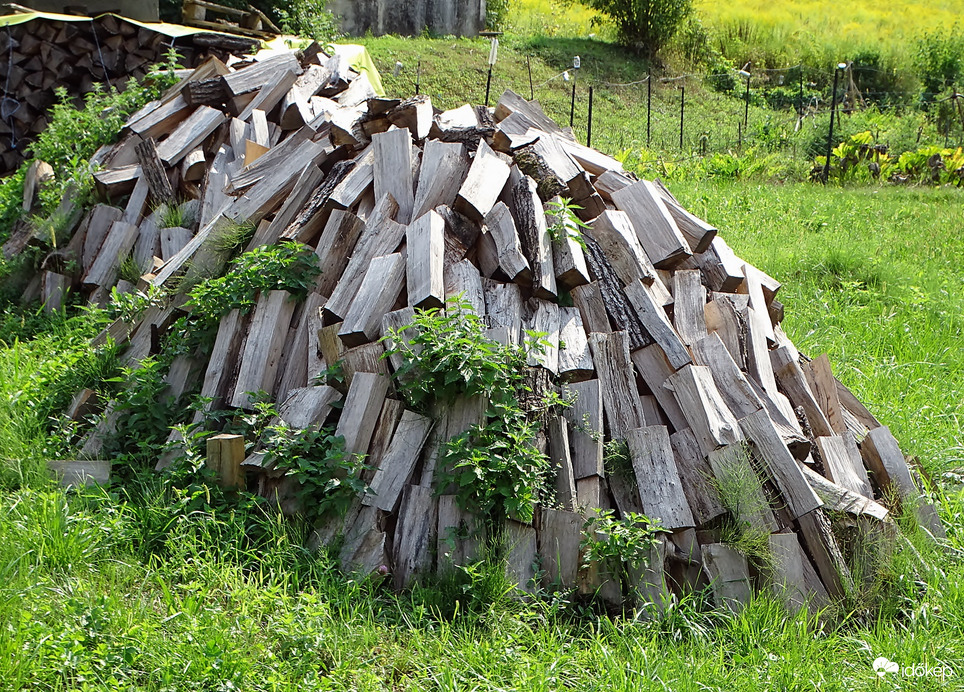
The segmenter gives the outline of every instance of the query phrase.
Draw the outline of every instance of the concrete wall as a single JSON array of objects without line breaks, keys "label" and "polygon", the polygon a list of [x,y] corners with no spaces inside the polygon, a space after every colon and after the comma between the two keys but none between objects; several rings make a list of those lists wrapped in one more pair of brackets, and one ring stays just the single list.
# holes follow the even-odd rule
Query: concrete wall
[{"label": "concrete wall", "polygon": [[416,35],[427,29],[434,34],[447,35],[474,36],[485,29],[485,0],[330,0],[328,7],[334,14],[342,19],[342,30],[351,35],[361,35],[370,30],[375,35],[387,34]]}]

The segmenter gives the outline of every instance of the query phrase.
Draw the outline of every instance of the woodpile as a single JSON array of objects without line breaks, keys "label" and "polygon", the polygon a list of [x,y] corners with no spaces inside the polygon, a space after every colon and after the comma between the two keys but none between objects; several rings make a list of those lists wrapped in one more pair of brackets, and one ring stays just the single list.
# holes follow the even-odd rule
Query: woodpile
[{"label": "woodpile", "polygon": [[[68,248],[54,252],[41,282],[47,304],[61,305],[65,290],[81,291],[88,301],[103,304],[112,288],[135,290],[117,277],[120,260],[131,257],[144,274],[140,286],[168,287],[181,276],[220,270],[212,241],[227,223],[248,222],[257,226],[248,247],[293,242],[314,250],[323,272],[303,304],[276,290],[261,296],[251,315],[232,311],[221,322],[209,361],[179,355],[167,377],[173,394],[183,393],[196,378],[214,407],[251,407],[250,391],[268,391],[288,425],[305,428],[335,422],[349,452],[368,455],[370,492],[317,537],[344,536],[341,558],[345,568],[372,571],[386,565],[400,588],[417,576],[478,555],[479,537],[457,529],[473,520],[433,479],[440,444],[485,419],[485,401],[464,398],[431,418],[407,409],[391,377],[398,357],[386,358],[383,336],[411,321],[415,309],[439,307],[458,294],[483,316],[493,340],[520,345],[526,329],[544,333],[549,347],[529,361],[527,378],[558,389],[573,405],[547,417],[540,439],[557,475],[554,505],[537,507],[532,523],[508,520],[505,529],[509,573],[524,591],[541,581],[618,601],[624,587],[581,565],[580,548],[586,518],[599,510],[646,514],[666,528],[635,585],[659,606],[669,596],[711,586],[719,605],[738,608],[755,589],[771,589],[791,607],[844,597],[865,576],[852,569],[855,554],[880,548],[897,534],[890,513],[903,506],[936,538],[944,534],[936,512],[919,491],[919,479],[891,434],[833,374],[827,356],[811,359],[799,353],[781,328],[780,282],[738,258],[712,225],[688,212],[660,181],[638,180],[614,159],[582,145],[538,106],[507,90],[494,109],[467,106],[439,113],[424,95],[405,100],[376,98],[366,80],[317,50],[281,54],[234,69],[211,58],[167,95],[131,117],[119,142],[101,155],[97,183],[105,201],[78,219]],[[182,308],[149,308],[136,324],[115,323],[101,336],[125,345],[128,364],[150,355]],[[208,451],[218,468],[232,467],[230,483],[291,497],[287,481],[226,439]],[[587,229],[553,237],[552,200],[571,199]],[[154,206],[188,198],[196,221],[164,229]],[[314,382],[315,374],[339,361],[346,376],[342,389]],[[628,462],[609,469],[603,452],[611,441],[624,442]],[[763,537],[751,557],[733,535]],[[96,431],[85,444],[84,457],[96,458],[100,448]],[[98,430],[107,431],[116,419],[109,404]],[[77,273],[66,274],[64,252],[73,253]]]},{"label": "woodpile", "polygon": [[95,89],[110,86],[123,91],[131,78],[141,79],[156,64],[164,61],[166,51],[174,45],[179,55],[181,64],[192,68],[209,55],[225,58],[231,52],[249,52],[257,43],[251,39],[215,33],[200,33],[175,40],[160,32],[113,14],[106,14],[93,18],[79,18],[75,21],[49,19],[42,17],[0,28],[0,73],[3,77],[3,98],[0,110],[0,177],[18,169],[31,142],[48,125],[48,110],[58,100],[54,89],[63,88],[80,105],[84,96]]},{"label": "woodpile", "polygon": [[245,10],[202,0],[183,0],[181,16],[184,24],[216,31],[227,31],[233,34],[241,34],[270,40],[283,32],[260,10],[249,4]]}]

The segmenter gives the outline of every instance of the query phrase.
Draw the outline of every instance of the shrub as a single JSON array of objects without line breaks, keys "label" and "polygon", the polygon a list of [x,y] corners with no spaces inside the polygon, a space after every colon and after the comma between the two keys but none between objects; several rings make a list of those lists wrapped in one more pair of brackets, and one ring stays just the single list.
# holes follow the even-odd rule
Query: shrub
[{"label": "shrub", "polygon": [[274,8],[279,20],[281,29],[285,32],[312,39],[322,44],[332,43],[341,35],[338,21],[334,14],[326,9],[327,0],[294,0],[286,6],[279,5]]},{"label": "shrub", "polygon": [[486,28],[491,31],[503,31],[507,28],[510,2],[507,0],[487,0],[486,5]]},{"label": "shrub", "polygon": [[689,16],[682,22],[673,39],[673,48],[679,52],[688,65],[710,65],[722,58],[720,54],[714,47],[711,34],[697,17]]},{"label": "shrub", "polygon": [[959,28],[955,27],[944,34],[927,34],[919,43],[915,62],[924,92],[922,101],[926,103],[931,101],[946,88],[959,82],[964,76],[964,37],[957,32]]},{"label": "shrub", "polygon": [[194,308],[194,313],[207,322],[218,322],[222,317],[235,308],[248,313],[255,305],[259,293],[274,290],[286,290],[302,298],[314,284],[314,280],[320,272],[315,254],[308,248],[297,243],[283,243],[277,245],[261,246],[239,256],[234,265],[224,276],[205,280],[190,290],[190,303]]},{"label": "shrub", "polygon": [[609,16],[615,24],[619,41],[625,45],[640,51],[649,59],[654,59],[660,51],[674,36],[692,12],[692,0],[588,0],[587,4]]}]

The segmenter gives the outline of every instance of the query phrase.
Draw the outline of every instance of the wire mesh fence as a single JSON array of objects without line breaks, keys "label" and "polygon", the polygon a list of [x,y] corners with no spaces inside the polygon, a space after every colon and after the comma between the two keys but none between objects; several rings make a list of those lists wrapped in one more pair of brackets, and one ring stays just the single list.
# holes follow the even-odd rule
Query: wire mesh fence
[{"label": "wire mesh fence", "polygon": [[[601,78],[591,63],[580,69],[570,68],[539,78],[533,76],[532,57],[525,56],[524,81],[506,85],[517,93],[540,102],[548,114],[564,126],[571,126],[580,140],[611,154],[632,151],[682,159],[730,151],[740,152],[751,146],[790,151],[794,156],[822,156],[829,129],[830,110],[833,106],[846,127],[837,126],[838,141],[853,129],[846,118],[873,108],[882,113],[902,112],[920,115],[921,125],[912,145],[964,146],[964,96],[953,91],[952,116],[938,121],[933,111],[942,94],[923,92],[916,95],[918,102],[909,104],[907,91],[860,90],[859,83],[866,75],[883,71],[849,65],[841,71],[838,87],[833,94],[808,79],[814,70],[800,64],[782,68],[664,75],[644,74],[638,78],[617,82]],[[589,87],[594,91],[590,113]],[[501,93],[493,89],[493,104]]]}]

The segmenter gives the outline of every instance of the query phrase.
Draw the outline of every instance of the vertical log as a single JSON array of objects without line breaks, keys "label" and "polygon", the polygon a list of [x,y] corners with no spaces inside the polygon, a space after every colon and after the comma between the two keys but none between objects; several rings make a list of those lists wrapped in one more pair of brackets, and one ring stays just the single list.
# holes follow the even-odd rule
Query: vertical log
[{"label": "vertical log", "polygon": [[244,484],[244,472],[241,464],[245,457],[244,438],[240,435],[220,434],[207,439],[207,452],[206,465],[214,470],[218,478],[218,484],[222,487],[232,489],[242,488]]}]

